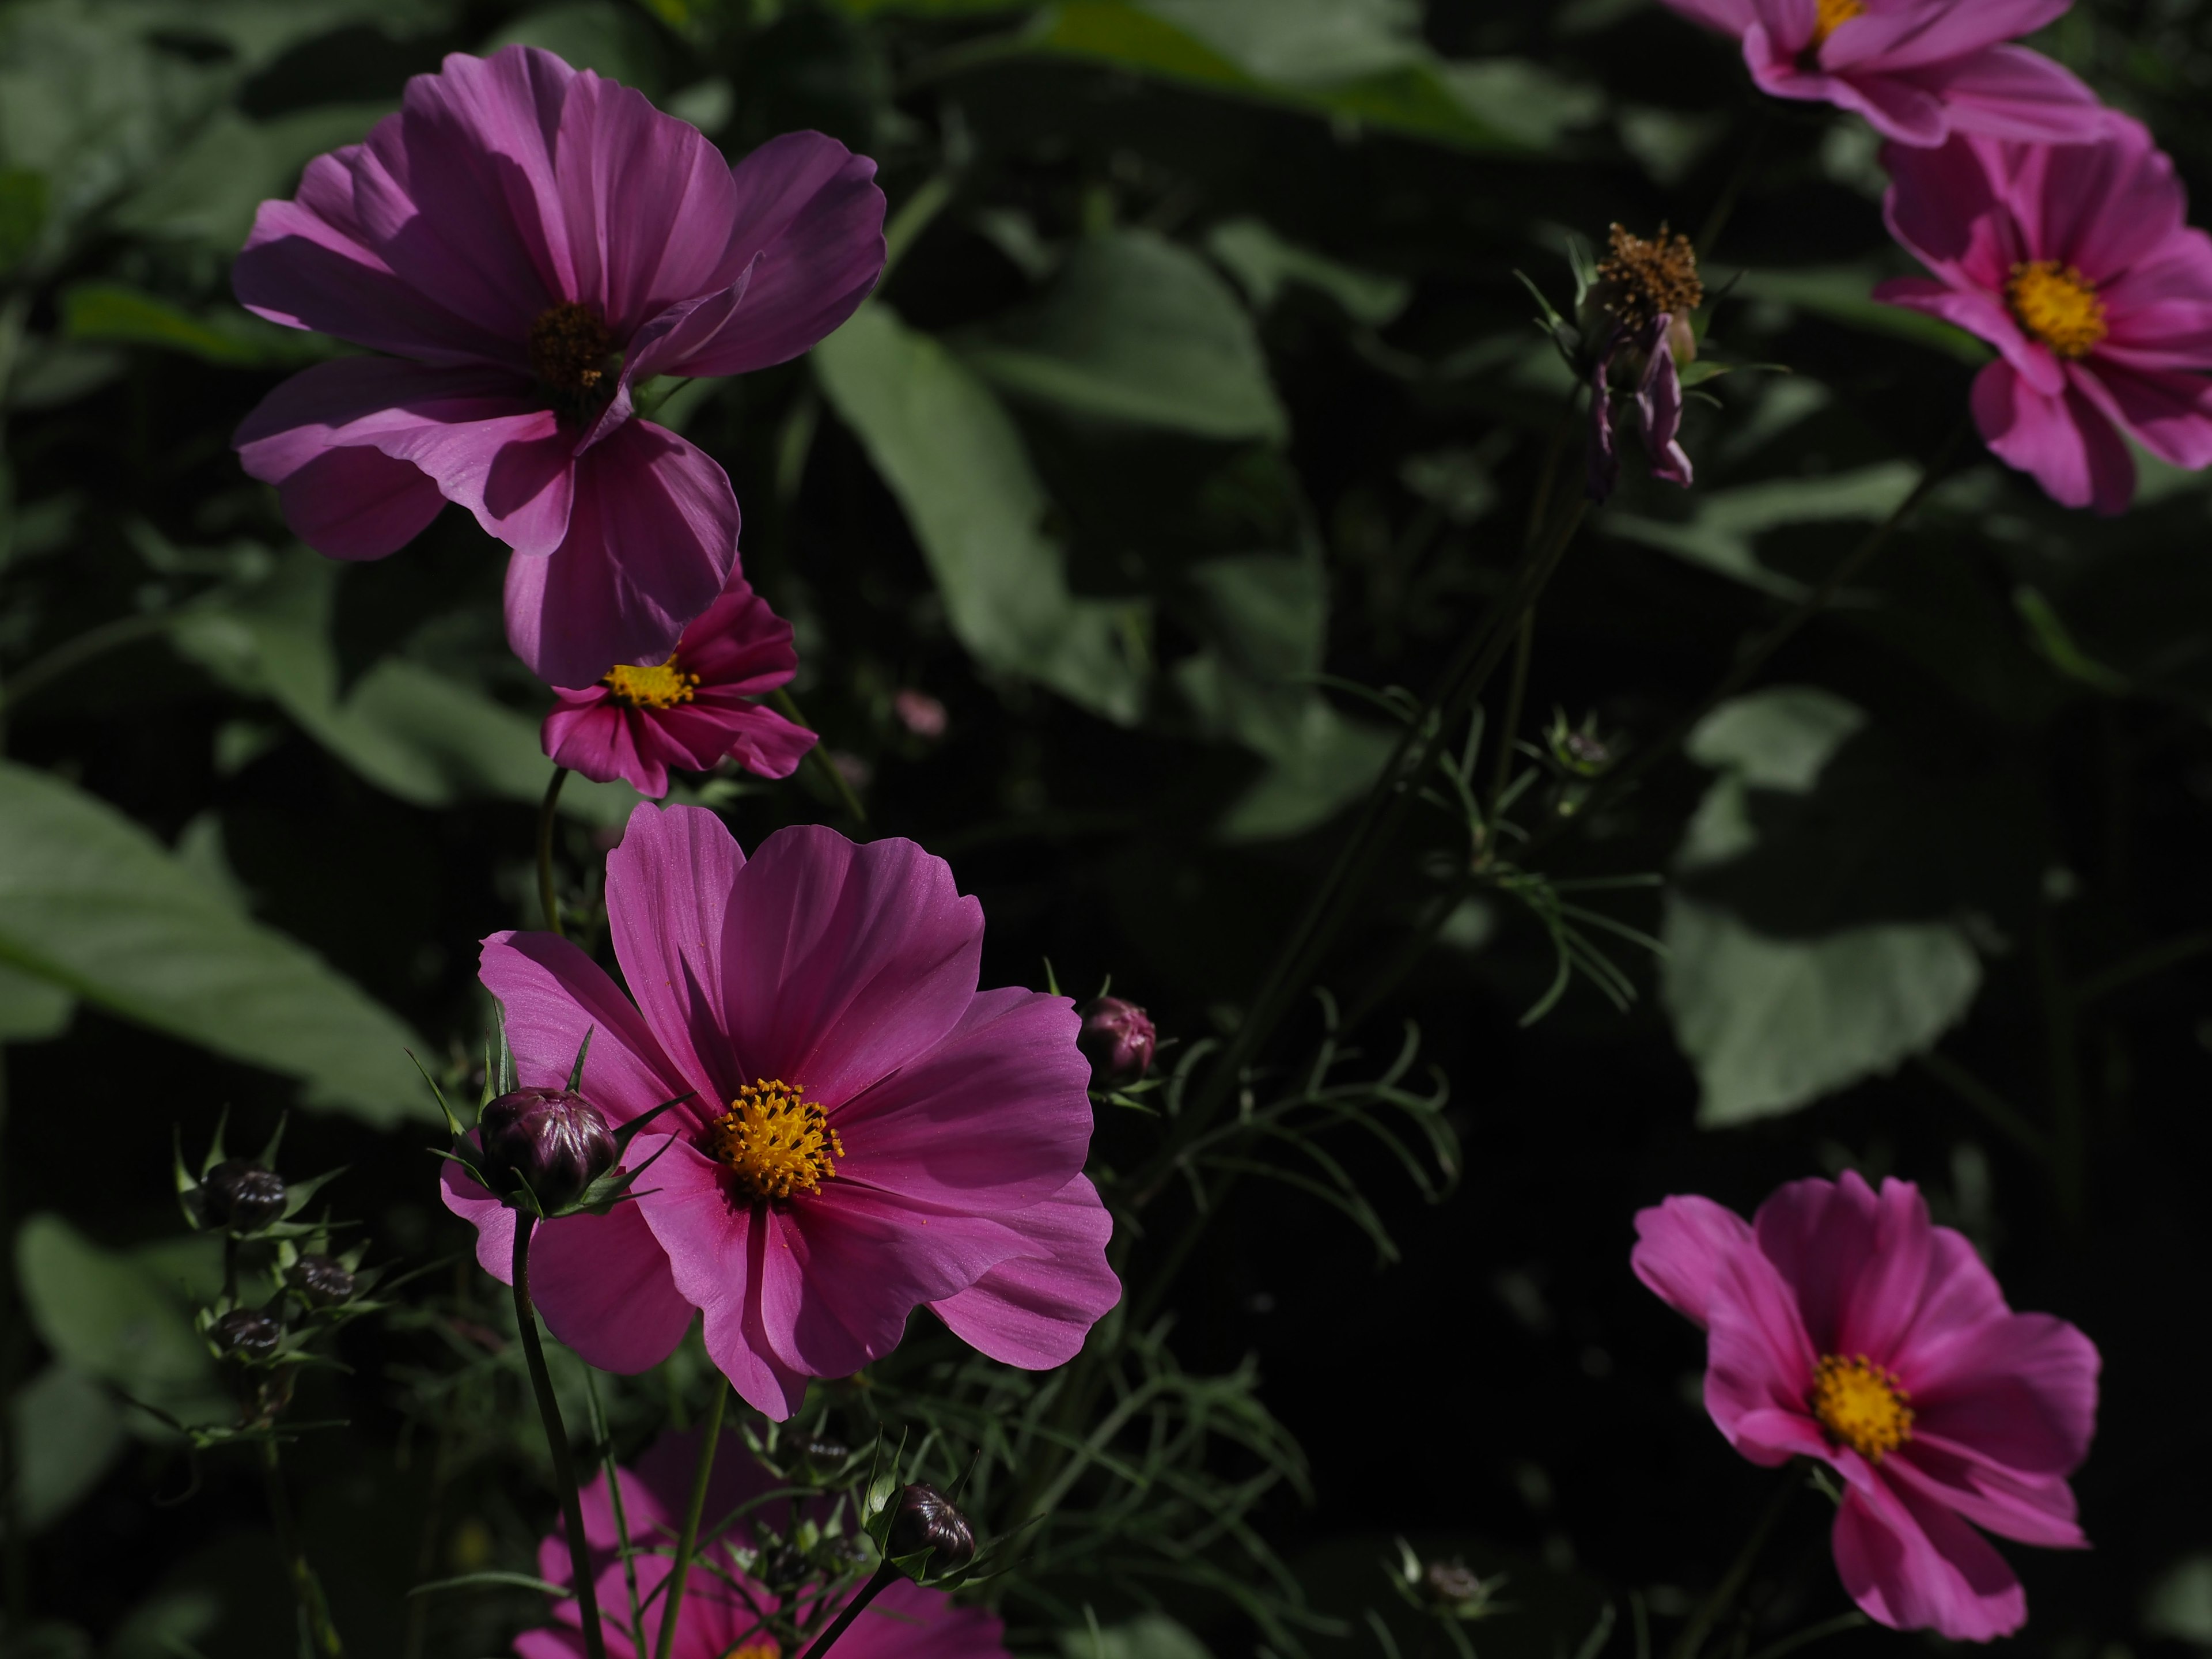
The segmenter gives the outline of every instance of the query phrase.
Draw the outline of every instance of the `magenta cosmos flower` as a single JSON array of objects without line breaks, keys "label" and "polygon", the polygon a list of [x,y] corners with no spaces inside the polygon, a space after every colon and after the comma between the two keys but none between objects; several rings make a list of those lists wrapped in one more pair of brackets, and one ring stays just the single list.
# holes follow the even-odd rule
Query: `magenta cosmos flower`
[{"label": "magenta cosmos flower", "polygon": [[1930,1627],[1954,1639],[1986,1640],[2020,1628],[2026,1598],[2010,1568],[1974,1527],[2038,1546],[2086,1547],[2066,1478],[2085,1458],[2094,1429],[2100,1356],[2077,1328],[2050,1316],[2011,1313],[1996,1281],[1962,1234],[1933,1224],[1915,1185],[1887,1179],[1878,1194],[1848,1171],[1838,1182],[1808,1179],[1778,1188],[1749,1223],[1704,1197],[1675,1196],[1639,1213],[1633,1267],[1644,1284],[1708,1332],[1707,1408],[1726,1438],[1750,1461],[1773,1467],[1801,1455],[1831,1464],[1846,1488],[1833,1525],[1832,1548],[1845,1589],[1871,1618],[1898,1629]]},{"label": "magenta cosmos flower", "polygon": [[388,356],[344,358],[313,368],[280,386],[247,418],[234,437],[247,472],[276,485],[288,522],[307,543],[335,558],[379,559],[406,544],[452,500],[513,549],[505,596],[509,641],[536,673],[554,685],[588,685],[612,663],[658,664],[720,592],[737,560],[739,511],[724,471],[696,447],[634,414],[635,388],[654,376],[724,376],[795,357],[849,317],[880,274],[884,203],[871,162],[816,132],[782,136],[732,167],[696,128],[657,111],[642,95],[532,47],[512,46],[484,60],[458,54],[407,84],[401,110],[378,123],[365,141],[311,161],[293,200],[264,202],[233,273],[238,299],[270,321],[329,333]]},{"label": "magenta cosmos flower", "polygon": [[797,662],[790,627],[733,571],[720,599],[682,633],[666,661],[649,667],[617,665],[589,689],[561,690],[541,732],[544,750],[554,762],[599,782],[624,780],[644,794],[656,799],[667,793],[669,766],[705,771],[726,757],[763,777],[787,778],[816,741],[816,734],[754,700],[792,679]]},{"label": "magenta cosmos flower", "polygon": [[[532,1242],[531,1288],[550,1328],[595,1366],[635,1373],[666,1357],[702,1310],[708,1351],[746,1401],[779,1419],[798,1407],[808,1377],[846,1376],[894,1348],[915,1307],[928,1304],[957,1334],[993,1358],[1036,1370],[1064,1363],[1120,1293],[1103,1255],[1111,1221],[1081,1170],[1093,1122],[1071,1001],[1018,988],[976,990],[983,917],[943,861],[903,839],[860,845],[820,826],[779,830],[749,860],[711,811],[640,805],[607,866],[609,923],[629,996],[575,946],[546,933],[500,933],[485,940],[480,978],[502,1005],[522,1083],[561,1085],[586,1031],[593,1032],[583,1090],[617,1125],[683,1096],[629,1145],[632,1161],[657,1157],[632,1203],[545,1224]],[[502,1280],[510,1270],[513,1213],[448,1165],[446,1201],[479,1228],[479,1261]]]},{"label": "magenta cosmos flower", "polygon": [[[620,1535],[604,1473],[580,1493],[586,1537],[594,1559],[598,1595],[611,1656],[625,1659],[656,1650],[663,1619],[670,1559],[686,1508],[698,1446],[697,1432],[663,1435],[632,1469],[618,1469],[623,1518],[634,1552],[665,1552],[634,1554],[641,1616],[631,1619],[629,1582],[619,1555]],[[782,1646],[761,1618],[782,1607],[777,1597],[742,1570],[731,1546],[755,1544],[754,1519],[781,1522],[788,1517],[787,1504],[773,1511],[747,1511],[721,1537],[702,1537],[684,1589],[672,1650],[674,1659],[781,1659]],[[955,1606],[946,1594],[901,1579],[885,1588],[836,1644],[839,1659],[1006,1659],[1001,1620],[982,1609]],[[703,1510],[709,1528],[777,1487],[734,1434],[724,1435]],[[525,1632],[514,1643],[520,1659],[580,1659],[585,1651],[576,1603],[566,1599],[554,1607],[556,1625]],[[546,1583],[564,1586],[572,1583],[572,1562],[563,1534],[557,1532],[540,1544],[540,1571]],[[789,1610],[807,1624],[826,1608],[803,1602]],[[807,1506],[813,1519],[827,1520],[827,1502]],[[854,1592],[849,1589],[835,1599],[839,1606]]]},{"label": "magenta cosmos flower", "polygon": [[1959,137],[1936,150],[1885,149],[1893,179],[1885,206],[1891,231],[1937,278],[1899,278],[1879,285],[1875,298],[1942,318],[1987,340],[2001,355],[1975,379],[1971,401],[1975,420],[1989,447],[2010,465],[2029,472],[2061,503],[2117,514],[2132,499],[2136,469],[2119,434],[2124,429],[2160,458],[2189,469],[2212,463],[2212,238],[2185,223],[2185,198],[2170,161],[2131,123],[2095,145],[2044,146]]},{"label": "magenta cosmos flower", "polygon": [[1936,145],[1954,131],[1972,131],[2020,139],[2067,142],[2094,137],[2106,118],[2094,94],[2068,70],[2040,54],[2008,42],[2042,27],[2068,10],[2071,0],[1664,0],[1672,9],[1711,28],[1740,38],[1747,67],[1760,89],[1778,97],[1830,103],[1860,113],[1882,134],[1909,145]]}]

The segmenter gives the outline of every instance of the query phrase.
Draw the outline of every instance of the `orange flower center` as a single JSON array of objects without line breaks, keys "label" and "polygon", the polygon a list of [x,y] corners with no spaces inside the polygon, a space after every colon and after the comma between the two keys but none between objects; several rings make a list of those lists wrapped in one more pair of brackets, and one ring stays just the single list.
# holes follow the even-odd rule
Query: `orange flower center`
[{"label": "orange flower center", "polygon": [[1809,1399],[1810,1407],[1832,1442],[1851,1447],[1872,1462],[1879,1463],[1884,1455],[1911,1439],[1915,1414],[1907,1403],[1911,1396],[1893,1374],[1870,1363],[1863,1354],[1851,1358],[1830,1354],[1819,1360]]},{"label": "orange flower center", "polygon": [[764,1637],[757,1637],[747,1640],[729,1650],[724,1659],[780,1659],[781,1648],[774,1639]]},{"label": "orange flower center", "polygon": [[540,382],[556,392],[572,397],[595,392],[610,370],[614,340],[598,309],[574,301],[563,301],[549,307],[536,319],[530,331],[528,350],[532,373]]},{"label": "orange flower center", "polygon": [[2020,326],[2063,359],[2083,357],[2105,339],[2109,331],[2105,307],[2094,284],[2075,267],[2050,259],[2014,264],[2005,290],[2008,303]]},{"label": "orange flower center", "polygon": [[1864,14],[1863,0],[1816,0],[1816,20],[1810,46],[1817,50],[1841,24]]},{"label": "orange flower center", "polygon": [[632,708],[659,710],[692,701],[701,676],[678,669],[674,654],[659,665],[617,665],[601,678],[617,701]]},{"label": "orange flower center", "polygon": [[797,1190],[818,1193],[822,1181],[836,1174],[835,1159],[846,1154],[841,1140],[819,1106],[804,1102],[801,1089],[772,1079],[741,1087],[726,1112],[707,1127],[705,1151],[730,1171],[737,1194],[746,1203],[786,1200]]}]

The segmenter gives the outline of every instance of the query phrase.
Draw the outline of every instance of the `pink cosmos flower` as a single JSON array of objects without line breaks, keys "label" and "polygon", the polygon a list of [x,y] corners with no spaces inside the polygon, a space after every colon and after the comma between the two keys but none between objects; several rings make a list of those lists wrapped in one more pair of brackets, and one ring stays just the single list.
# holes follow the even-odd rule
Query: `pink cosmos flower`
[{"label": "pink cosmos flower", "polygon": [[483,60],[458,53],[407,84],[401,110],[376,124],[367,140],[311,161],[292,200],[264,202],[232,278],[240,301],[270,321],[329,333],[387,356],[341,358],[297,374],[262,401],[234,438],[248,473],[276,485],[289,524],[308,543],[334,558],[380,559],[407,543],[452,500],[513,549],[505,594],[509,641],[534,672],[555,685],[590,684],[612,663],[659,664],[721,591],[737,561],[739,511],[723,469],[677,434],[635,416],[635,389],[652,377],[731,375],[796,357],[853,313],[881,271],[883,201],[872,162],[817,132],[777,137],[732,168],[704,136],[626,88],[537,49],[512,46]]},{"label": "pink cosmos flower", "polygon": [[542,727],[543,747],[551,760],[599,782],[625,780],[646,796],[665,795],[669,765],[704,771],[727,756],[763,777],[788,777],[816,740],[816,734],[753,700],[792,679],[797,662],[790,627],[733,570],[720,599],[683,632],[666,662],[645,667],[617,665],[591,688],[556,690],[557,703]]},{"label": "pink cosmos flower", "polygon": [[1971,406],[1983,437],[2003,460],[2032,474],[2061,503],[2117,514],[2132,499],[2136,469],[2119,434],[2124,429],[2164,460],[2194,469],[2212,459],[2212,237],[2185,224],[2185,198],[2171,162],[2132,122],[2097,144],[2053,147],[1959,137],[1932,151],[1887,147],[1883,156],[1894,178],[1885,206],[1891,231],[1938,279],[1895,278],[1876,288],[1875,298],[1942,318],[1989,341],[2001,354],[1974,380]]},{"label": "pink cosmos flower", "polygon": [[[749,862],[711,811],[640,805],[607,866],[608,919],[629,996],[574,945],[544,933],[496,933],[485,941],[479,976],[501,1004],[523,1084],[562,1083],[586,1031],[593,1032],[583,1090],[616,1125],[684,1096],[630,1143],[631,1159],[657,1157],[632,1203],[542,1225],[532,1241],[532,1291],[550,1330],[595,1366],[635,1373],[666,1357],[702,1310],[708,1351],[745,1400],[779,1419],[798,1407],[808,1377],[846,1376],[892,1350],[920,1304],[987,1356],[1034,1370],[1065,1363],[1121,1291],[1103,1255],[1112,1222],[1081,1170],[1093,1123],[1070,1000],[1012,988],[978,992],[981,908],[956,891],[949,866],[903,839],[858,845],[821,826],[788,827],[767,839]],[[446,1202],[479,1228],[479,1261],[502,1280],[511,1267],[513,1213],[447,1165]]]},{"label": "pink cosmos flower", "polygon": [[1846,1589],[1871,1618],[1898,1629],[1930,1627],[1954,1639],[1987,1640],[2020,1628],[2026,1617],[2024,1593],[2008,1565],[1973,1527],[2050,1547],[2087,1547],[2066,1478],[2084,1459],[2094,1431],[2100,1357],[2077,1328],[2049,1316],[2011,1313],[1995,1279],[1960,1232],[1933,1225],[1915,1185],[1887,1179],[1878,1195],[1854,1172],[1836,1182],[1812,1178],[1781,1187],[1750,1223],[1704,1197],[1675,1196],[1639,1213],[1633,1268],[1649,1288],[1709,1332],[1705,1402],[1723,1436],[1750,1461],[1771,1467],[1802,1455],[1832,1465],[1845,1486],[1832,1547]]},{"label": "pink cosmos flower", "polygon": [[2095,137],[2107,117],[2090,89],[2059,64],[2011,41],[2045,26],[2068,10],[2071,0],[1664,0],[1672,9],[1707,27],[1739,37],[1754,82],[1772,96],[1828,103],[1860,113],[1884,136],[1911,145],[1938,145],[1954,132],[1971,131],[2014,139],[2074,142]]},{"label": "pink cosmos flower", "polygon": [[[672,1651],[675,1659],[781,1659],[781,1646],[760,1616],[780,1609],[779,1599],[741,1569],[731,1547],[756,1542],[750,1513],[719,1537],[702,1537],[681,1600]],[[902,1579],[884,1589],[836,1644],[840,1659],[1006,1659],[1001,1620],[983,1609],[955,1606],[946,1594]],[[663,1589],[672,1566],[665,1553],[635,1555],[641,1619],[631,1620],[629,1582],[619,1555],[620,1532],[604,1473],[580,1493],[586,1537],[595,1558],[595,1584],[611,1659],[637,1659],[656,1650],[665,1607]],[[700,1438],[696,1432],[664,1434],[632,1469],[618,1469],[623,1513],[634,1551],[667,1551],[675,1544],[686,1506]],[[710,1528],[775,1486],[735,1434],[726,1434],[718,1452],[703,1514]],[[520,1659],[580,1659],[585,1651],[576,1603],[568,1599],[555,1604],[556,1625],[524,1632],[514,1644]],[[546,1583],[566,1586],[573,1581],[566,1537],[558,1531],[540,1544],[540,1573]],[[826,1519],[829,1505],[809,1504],[816,1520]],[[793,1611],[810,1620],[819,1606],[803,1605]],[[641,1627],[647,1640],[633,1640]]]}]

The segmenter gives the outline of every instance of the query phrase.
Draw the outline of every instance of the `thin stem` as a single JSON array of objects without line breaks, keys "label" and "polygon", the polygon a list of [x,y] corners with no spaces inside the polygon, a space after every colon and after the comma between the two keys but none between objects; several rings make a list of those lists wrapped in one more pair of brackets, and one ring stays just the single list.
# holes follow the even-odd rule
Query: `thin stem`
[{"label": "thin stem", "polygon": [[2154,945],[2088,977],[2075,988],[2072,995],[2077,1006],[2088,1004],[2212,949],[2212,933],[2198,933]]},{"label": "thin stem", "polygon": [[1692,1617],[1668,1650],[1668,1659],[1695,1659],[1715,1624],[1724,1615],[1740,1595],[1765,1543],[1798,1488],[1798,1478],[1791,1473],[1771,1498],[1726,1573]]},{"label": "thin stem", "polygon": [[592,1416],[592,1431],[600,1448],[602,1464],[624,1572],[633,1643],[642,1638],[642,1615],[634,1552],[611,1435],[596,1382],[596,1374],[586,1369],[586,1379]]},{"label": "thin stem", "polygon": [[1832,1635],[1865,1626],[1871,1622],[1867,1614],[1854,1609],[1779,1639],[1752,1655],[1750,1659],[1782,1659],[1784,1656]]},{"label": "thin stem", "polygon": [[573,1582],[587,1659],[606,1659],[606,1651],[572,1454],[545,1360],[528,1285],[529,1244],[537,1218],[515,1211],[512,1284],[517,1322],[561,1500],[571,1560]]},{"label": "thin stem", "polygon": [[13,1165],[4,1149],[8,1116],[4,1047],[0,1047],[0,1606],[4,1606],[8,1629],[18,1631],[29,1623],[30,1587],[27,1540],[22,1524],[20,1495],[21,1449],[15,1401],[16,1376],[21,1366],[22,1316],[15,1296],[13,1215],[8,1195],[8,1177]]},{"label": "thin stem", "polygon": [[[866,811],[850,782],[830,757],[823,744],[819,741],[809,750],[808,760],[817,767],[857,823],[867,822]],[[769,695],[779,711],[795,725],[810,731],[816,730],[809,725],[787,689],[778,688]]]},{"label": "thin stem", "polygon": [[306,1559],[297,1531],[282,1471],[277,1443],[272,1436],[261,1441],[261,1458],[268,1505],[297,1605],[299,1649],[303,1659],[343,1659],[344,1648],[331,1618],[321,1585]]},{"label": "thin stem", "polygon": [[1504,717],[1498,731],[1498,745],[1490,791],[1483,806],[1483,826],[1487,845],[1494,848],[1496,820],[1499,802],[1512,779],[1516,757],[1514,738],[1522,717],[1533,649],[1535,615],[1533,609],[1523,614],[1519,625]]},{"label": "thin stem", "polygon": [[820,1659],[879,1593],[903,1575],[886,1559],[880,1563],[873,1574],[823,1633],[806,1650],[801,1659]]},{"label": "thin stem", "polygon": [[1718,240],[1763,158],[1764,142],[1773,119],[1771,108],[1762,100],[1752,135],[1741,149],[1736,167],[1717,199],[1692,245],[1698,260],[1709,260]]},{"label": "thin stem", "polygon": [[174,611],[115,618],[63,642],[9,677],[0,692],[0,720],[32,693],[58,679],[84,662],[107,651],[164,632],[179,620]]},{"label": "thin stem", "polygon": [[688,1507],[676,1545],[670,1573],[666,1580],[666,1599],[656,1649],[657,1659],[672,1659],[679,1622],[679,1612],[690,1562],[693,1558],[720,1436],[729,1387],[718,1376],[706,1421]]},{"label": "thin stem", "polygon": [[1998,1093],[1966,1069],[1939,1051],[1930,1050],[1916,1056],[1917,1063],[1933,1078],[1944,1085],[2023,1150],[2039,1160],[2047,1160],[2051,1154],[2048,1139]]},{"label": "thin stem", "polygon": [[539,811],[537,836],[537,854],[539,896],[547,929],[558,937],[564,937],[553,872],[552,845],[558,799],[569,769],[556,765],[550,780]]}]

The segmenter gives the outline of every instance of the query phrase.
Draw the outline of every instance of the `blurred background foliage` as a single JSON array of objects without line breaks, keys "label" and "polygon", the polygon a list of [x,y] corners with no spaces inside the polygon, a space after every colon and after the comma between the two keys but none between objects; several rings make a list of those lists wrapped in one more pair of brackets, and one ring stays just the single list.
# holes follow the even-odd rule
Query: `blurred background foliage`
[{"label": "blurred background foliage", "polygon": [[[292,1106],[291,1167],[349,1167],[327,1195],[386,1261],[428,1270],[410,1309],[349,1328],[293,1451],[311,1552],[360,1652],[481,1656],[534,1614],[529,1594],[406,1598],[419,1581],[528,1563],[551,1514],[501,1310],[432,1188],[430,1103],[403,1049],[462,1079],[482,1025],[474,942],[537,919],[529,862],[544,694],[504,650],[495,595],[504,555],[457,513],[385,563],[340,567],[298,547],[227,447],[233,425],[282,374],[336,348],[246,317],[226,279],[256,204],[367,127],[445,52],[527,40],[639,88],[738,155],[778,131],[818,126],[880,161],[892,262],[878,297],[805,362],[678,392],[659,412],[728,467],[745,510],[745,568],[799,634],[798,699],[867,807],[864,830],[819,781],[695,781],[746,843],[798,819],[921,841],[985,903],[988,983],[1114,984],[1198,1061],[1238,1017],[1396,738],[1395,686],[1424,693],[1517,558],[1570,389],[1515,271],[1566,301],[1568,237],[1697,226],[1743,185],[1707,266],[1709,351],[1787,369],[1708,381],[1688,418],[1693,492],[1634,482],[1583,527],[1538,613],[1522,714],[1523,872],[1473,870],[1459,809],[1409,818],[1231,1126],[1156,1189],[1114,1180],[1158,1152],[1163,1091],[1103,1110],[1094,1164],[1135,1239],[1127,1304],[1096,1364],[1054,1379],[985,1365],[923,1328],[867,1382],[817,1392],[836,1433],[921,1429],[1000,1521],[1059,1505],[1000,1595],[1024,1653],[1443,1655],[1441,1629],[1391,1595],[1396,1538],[1508,1577],[1504,1611],[1470,1628],[1486,1659],[1625,1653],[1718,1577],[1763,1496],[1697,1407],[1698,1340],[1628,1274],[1632,1210],[1685,1189],[1748,1209],[1778,1180],[1846,1167],[1911,1176],[1991,1257],[2014,1304],[2076,1320],[2107,1358],[2100,1443],[2078,1484],[2094,1555],[2019,1553],[2036,1651],[2078,1659],[2212,1646],[2207,1083],[2212,1083],[2212,489],[2148,460],[2136,509],[2116,521],[2060,510],[1958,435],[1978,343],[1865,296],[1905,263],[1882,233],[1873,137],[1826,110],[1756,101],[1730,49],[1644,0],[0,0],[0,1010],[13,1313],[0,1360],[21,1461],[6,1545],[9,1655],[281,1655],[290,1617],[252,1480],[219,1455],[195,1463],[136,1399],[188,1420],[221,1401],[187,1309],[221,1274],[173,1206],[171,1127],[197,1158],[224,1105],[254,1135]],[[2150,124],[2203,199],[2212,199],[2212,9],[2192,0],[2083,0],[2038,42]],[[1767,1559],[1737,1656],[1844,1608],[1810,1503]],[[1745,643],[1804,597],[1937,465],[1905,529],[1739,696],[1704,707]],[[624,1455],[706,1390],[696,1348],[643,1380],[562,1386]],[[1542,742],[1554,714],[1645,770],[1595,802]],[[632,798],[573,782],[562,799],[568,867],[589,871]],[[1510,713],[1499,680],[1471,775],[1488,772]]]}]

